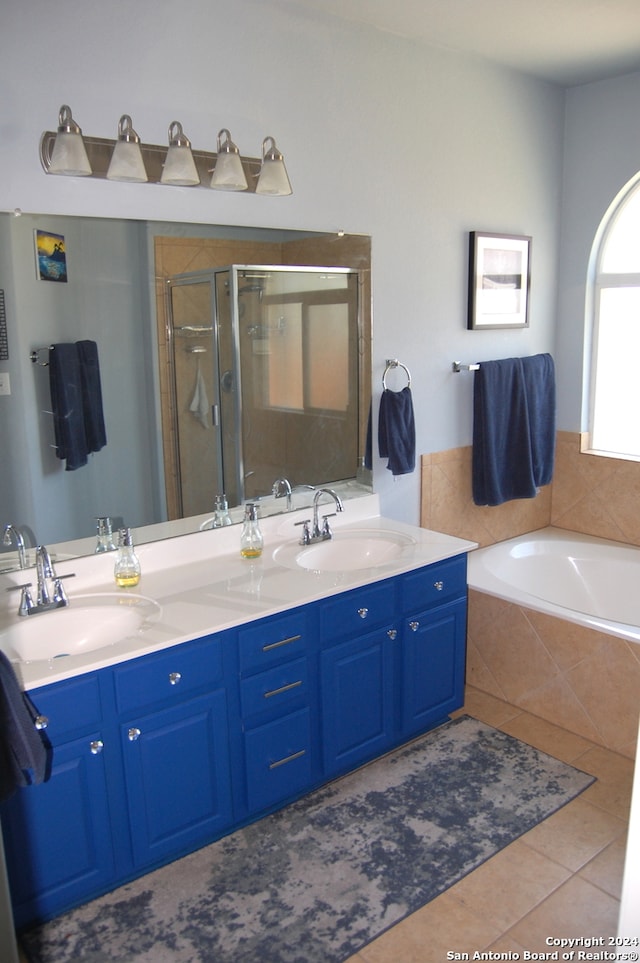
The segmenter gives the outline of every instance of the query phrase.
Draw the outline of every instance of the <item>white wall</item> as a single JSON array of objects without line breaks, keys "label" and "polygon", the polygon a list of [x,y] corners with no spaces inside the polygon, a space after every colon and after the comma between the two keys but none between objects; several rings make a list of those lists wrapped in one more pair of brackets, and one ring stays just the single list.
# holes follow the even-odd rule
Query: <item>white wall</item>
[{"label": "white wall", "polygon": [[[373,237],[374,381],[378,395],[386,357],[397,357],[412,369],[419,453],[465,445],[471,441],[471,376],[451,373],[452,360],[470,361],[553,349],[554,336],[564,102],[560,89],[472,59],[317,15],[293,14],[284,0],[185,0],[178,6],[156,0],[57,0],[6,5],[0,36],[0,210],[73,213],[371,233]],[[263,136],[273,134],[285,156],[295,194],[285,199],[44,176],[36,151],[41,131],[55,128],[60,104],[68,102],[86,134],[114,137],[119,116],[127,111],[144,141],[165,144],[168,124],[178,118],[196,147],[214,149],[217,130],[226,125],[244,153],[258,155]],[[477,229],[533,235],[532,327],[526,331],[466,331],[467,234]],[[376,462],[375,481],[385,513],[402,520],[418,522],[419,471],[394,481],[382,462]]]}]

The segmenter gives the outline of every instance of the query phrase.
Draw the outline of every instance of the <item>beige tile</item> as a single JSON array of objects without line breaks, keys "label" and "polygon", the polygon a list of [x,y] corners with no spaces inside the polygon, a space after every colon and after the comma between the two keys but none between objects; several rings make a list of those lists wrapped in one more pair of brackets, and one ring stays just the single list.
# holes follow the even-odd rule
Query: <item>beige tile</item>
[{"label": "beige tile", "polygon": [[516,841],[481,866],[454,886],[448,892],[480,917],[497,926],[503,933],[570,876],[570,871],[520,842]]},{"label": "beige tile", "polygon": [[550,755],[569,763],[575,764],[575,760],[582,756],[593,747],[593,743],[582,736],[566,730],[544,719],[526,712],[523,712],[499,726],[502,730]]},{"label": "beige tile", "polygon": [[549,951],[545,941],[548,936],[563,937],[583,937],[587,935],[616,935],[619,910],[618,901],[583,879],[574,876],[537,906],[511,929],[509,934],[531,952]]},{"label": "beige tile", "polygon": [[516,707],[481,690],[467,685],[465,692],[465,700],[463,711],[492,727],[502,728],[505,723],[517,717],[520,713]]},{"label": "beige tile", "polygon": [[628,820],[634,771],[634,761],[601,747],[594,747],[576,759],[574,764],[579,768],[596,776],[598,780],[582,795],[584,799],[624,820]]},{"label": "beige tile", "polygon": [[602,852],[583,867],[579,873],[580,877],[590,882],[619,900],[621,894],[626,853],[626,845],[627,839],[626,834],[617,839],[605,848]]},{"label": "beige tile", "polygon": [[615,816],[586,802],[583,797],[579,797],[539,824],[522,837],[522,842],[549,858],[575,872],[583,867],[611,843],[625,834],[627,824]]},{"label": "beige tile", "polygon": [[471,911],[452,895],[449,890],[360,951],[360,955],[366,963],[431,963],[438,960],[445,960],[448,951],[472,953],[497,939],[500,933],[499,928]]}]

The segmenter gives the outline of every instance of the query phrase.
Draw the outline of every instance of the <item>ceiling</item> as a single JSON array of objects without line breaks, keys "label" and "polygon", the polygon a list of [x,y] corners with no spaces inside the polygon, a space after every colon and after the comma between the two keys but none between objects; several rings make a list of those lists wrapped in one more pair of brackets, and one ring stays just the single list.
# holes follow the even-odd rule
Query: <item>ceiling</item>
[{"label": "ceiling", "polygon": [[429,44],[477,56],[563,86],[572,86],[615,76],[640,69],[640,0],[288,0],[291,5],[324,12],[341,19],[368,24],[381,30]]}]

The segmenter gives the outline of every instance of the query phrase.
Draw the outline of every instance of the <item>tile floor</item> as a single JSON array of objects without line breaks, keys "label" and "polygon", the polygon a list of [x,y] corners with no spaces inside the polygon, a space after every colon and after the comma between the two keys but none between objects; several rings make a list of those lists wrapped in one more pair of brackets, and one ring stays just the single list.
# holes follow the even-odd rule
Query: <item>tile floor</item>
[{"label": "tile floor", "polygon": [[[463,711],[596,776],[598,781],[575,800],[511,844],[464,879],[350,958],[346,963],[439,963],[448,959],[447,953],[469,954],[469,961],[477,953],[516,954],[554,952],[545,942],[546,937],[612,936],[616,935],[634,762],[470,687]],[[506,954],[495,959],[510,959]]]},{"label": "tile floor", "polygon": [[525,960],[525,950],[532,954],[552,953],[554,948],[544,943],[547,937],[616,936],[634,762],[473,688],[468,688],[463,711],[597,777],[597,781],[579,797],[507,847],[453,887],[390,930],[349,959],[348,963],[439,963],[448,959],[447,953],[468,954],[471,961],[475,952],[502,954],[494,959],[509,959],[510,952]]}]

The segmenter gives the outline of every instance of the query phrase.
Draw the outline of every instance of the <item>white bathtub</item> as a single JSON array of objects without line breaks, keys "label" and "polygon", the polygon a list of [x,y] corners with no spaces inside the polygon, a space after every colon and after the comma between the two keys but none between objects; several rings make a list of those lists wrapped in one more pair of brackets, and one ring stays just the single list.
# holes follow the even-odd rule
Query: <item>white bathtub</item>
[{"label": "white bathtub", "polygon": [[495,596],[518,605],[571,621],[634,642],[640,642],[640,548],[550,527],[470,552],[467,579],[471,589]]}]

